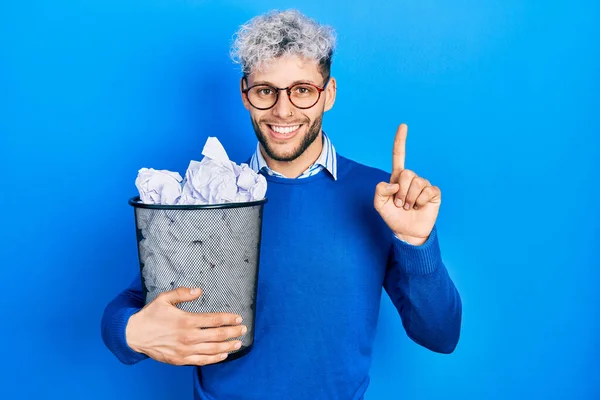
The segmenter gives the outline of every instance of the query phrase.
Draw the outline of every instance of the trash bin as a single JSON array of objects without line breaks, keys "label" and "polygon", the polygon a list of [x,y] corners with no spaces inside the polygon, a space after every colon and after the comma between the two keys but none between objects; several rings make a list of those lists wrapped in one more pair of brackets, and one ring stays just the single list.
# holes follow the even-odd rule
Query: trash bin
[{"label": "trash bin", "polygon": [[200,205],[167,205],[143,204],[138,196],[129,199],[129,204],[134,207],[143,294],[147,305],[160,293],[181,287],[202,288],[202,294],[198,299],[178,304],[178,308],[188,312],[203,313],[226,312],[241,315],[248,331],[242,336],[235,339],[242,341],[242,348],[232,352],[224,362],[239,358],[250,351],[254,342],[254,327],[259,266],[263,208],[268,199],[249,202]]}]

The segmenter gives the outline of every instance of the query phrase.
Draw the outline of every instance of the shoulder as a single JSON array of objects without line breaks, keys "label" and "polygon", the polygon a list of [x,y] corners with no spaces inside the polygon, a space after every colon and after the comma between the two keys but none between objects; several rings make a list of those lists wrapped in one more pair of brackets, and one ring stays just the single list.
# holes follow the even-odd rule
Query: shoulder
[{"label": "shoulder", "polygon": [[343,156],[338,153],[337,156],[338,160],[338,175],[339,179],[349,180],[358,183],[365,183],[370,185],[374,183],[376,184],[382,181],[389,181],[391,174],[379,168],[367,165]]},{"label": "shoulder", "polygon": [[352,210],[351,212],[356,222],[361,224],[363,232],[370,232],[371,236],[379,238],[375,241],[382,244],[384,248],[388,249],[391,244],[391,238],[389,229],[383,220],[379,215],[373,205],[376,186],[381,182],[389,182],[391,174],[379,168],[373,167],[345,157],[338,154],[338,190],[342,192],[343,203],[341,207],[347,207]]}]

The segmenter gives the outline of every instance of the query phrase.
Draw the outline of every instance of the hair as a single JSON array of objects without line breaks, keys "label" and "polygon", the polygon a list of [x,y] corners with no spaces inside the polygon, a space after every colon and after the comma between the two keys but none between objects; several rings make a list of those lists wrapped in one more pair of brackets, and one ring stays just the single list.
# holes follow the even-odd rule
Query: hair
[{"label": "hair", "polygon": [[263,15],[257,16],[241,26],[235,35],[231,50],[231,57],[234,62],[241,65],[242,71],[245,77],[251,73],[258,70],[272,59],[287,55],[297,55],[307,59],[317,60],[320,74],[325,78],[329,77],[336,40],[335,32],[332,28],[320,24],[297,11],[293,10],[279,11],[275,10]]}]

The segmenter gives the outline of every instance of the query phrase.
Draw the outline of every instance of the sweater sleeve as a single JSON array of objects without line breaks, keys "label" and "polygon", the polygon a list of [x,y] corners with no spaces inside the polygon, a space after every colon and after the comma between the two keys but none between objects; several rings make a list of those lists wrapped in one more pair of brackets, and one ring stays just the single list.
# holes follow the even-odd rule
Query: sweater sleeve
[{"label": "sweater sleeve", "polygon": [[394,236],[383,286],[399,313],[404,327],[408,336],[418,344],[436,352],[449,354],[453,352],[458,343],[461,329],[462,307],[461,298],[442,261],[437,234],[437,228],[435,226],[426,242],[418,247],[405,242]]},{"label": "sweater sleeve", "polygon": [[117,295],[105,308],[101,323],[101,327],[102,339],[107,347],[122,363],[130,365],[149,358],[147,355],[137,352],[130,348],[127,343],[125,334],[128,321],[130,317],[141,309],[144,305],[140,275],[130,284],[130,286]]}]

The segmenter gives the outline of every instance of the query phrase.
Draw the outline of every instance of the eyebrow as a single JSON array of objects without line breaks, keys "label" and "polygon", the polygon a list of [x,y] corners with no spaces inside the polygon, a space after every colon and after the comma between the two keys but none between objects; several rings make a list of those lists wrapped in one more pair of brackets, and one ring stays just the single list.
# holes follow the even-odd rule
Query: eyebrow
[{"label": "eyebrow", "polygon": [[[309,79],[306,79],[302,80],[297,80],[289,84],[288,86],[292,86],[296,84],[303,83],[309,83],[313,84],[318,85],[318,84]],[[267,81],[257,81],[252,84],[254,85],[268,85],[274,87],[278,87],[278,86],[271,82]]]}]

